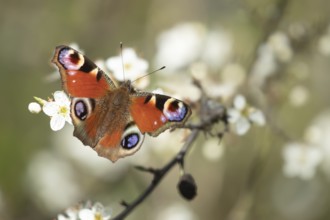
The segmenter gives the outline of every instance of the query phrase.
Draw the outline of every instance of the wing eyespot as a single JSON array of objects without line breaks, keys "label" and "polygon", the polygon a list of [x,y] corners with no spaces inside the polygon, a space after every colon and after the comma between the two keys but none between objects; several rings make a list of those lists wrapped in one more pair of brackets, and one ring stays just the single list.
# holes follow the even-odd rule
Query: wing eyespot
[{"label": "wing eyespot", "polygon": [[129,150],[133,150],[135,148],[139,148],[141,145],[144,139],[144,136],[140,131],[137,126],[133,123],[130,124],[130,125],[125,128],[120,144],[122,148],[129,151]]},{"label": "wing eyespot", "polygon": [[74,112],[76,117],[82,121],[83,121],[87,118],[88,112],[88,110],[86,104],[85,105],[84,101],[80,100],[76,102],[74,108]]},{"label": "wing eyespot", "polygon": [[72,101],[72,105],[71,110],[73,114],[74,118],[75,118],[81,121],[85,121],[92,111],[92,110],[95,105],[95,100],[86,98],[74,98]]},{"label": "wing eyespot", "polygon": [[121,141],[121,146],[126,149],[131,149],[137,146],[139,142],[140,138],[140,136],[136,133],[131,133],[125,136],[124,137]]}]

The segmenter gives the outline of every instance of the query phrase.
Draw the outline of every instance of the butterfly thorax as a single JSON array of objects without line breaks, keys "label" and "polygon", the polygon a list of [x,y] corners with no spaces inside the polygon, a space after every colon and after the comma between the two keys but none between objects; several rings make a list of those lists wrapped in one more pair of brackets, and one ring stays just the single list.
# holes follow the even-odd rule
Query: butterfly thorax
[{"label": "butterfly thorax", "polygon": [[107,92],[106,96],[103,97],[96,101],[97,104],[95,110],[95,115],[99,115],[97,123],[98,130],[96,135],[98,140],[107,132],[111,132],[118,131],[122,132],[125,127],[125,123],[129,116],[129,104],[130,106],[129,91],[126,86],[122,86],[114,90]]}]

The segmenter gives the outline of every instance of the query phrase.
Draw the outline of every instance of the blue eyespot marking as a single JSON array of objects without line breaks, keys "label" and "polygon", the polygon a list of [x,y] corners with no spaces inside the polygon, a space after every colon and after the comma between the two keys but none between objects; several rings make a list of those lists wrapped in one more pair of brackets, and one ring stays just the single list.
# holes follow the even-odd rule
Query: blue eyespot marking
[{"label": "blue eyespot marking", "polygon": [[82,119],[82,121],[86,119],[87,117],[88,112],[86,104],[82,101],[78,101],[77,103],[76,101],[74,108],[74,112],[77,118],[78,117],[81,121]]},{"label": "blue eyespot marking", "polygon": [[164,114],[169,121],[175,121],[179,122],[183,120],[186,116],[187,112],[187,108],[183,103],[173,102],[169,107],[167,110],[164,110]]},{"label": "blue eyespot marking", "polygon": [[139,143],[139,139],[140,139],[138,134],[134,133],[132,133],[127,135],[122,139],[121,144],[121,146],[126,149],[131,149],[135,147]]}]

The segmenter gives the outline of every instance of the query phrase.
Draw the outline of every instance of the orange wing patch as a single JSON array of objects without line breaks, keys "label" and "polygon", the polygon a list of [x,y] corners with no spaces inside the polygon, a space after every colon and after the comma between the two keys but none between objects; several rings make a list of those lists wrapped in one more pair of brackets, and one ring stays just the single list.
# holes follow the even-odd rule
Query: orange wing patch
[{"label": "orange wing patch", "polygon": [[120,131],[115,131],[110,134],[108,133],[100,140],[99,144],[104,147],[107,148],[113,148],[117,146],[120,143],[122,134],[124,132]]},{"label": "orange wing patch", "polygon": [[72,96],[76,97],[80,97],[97,98],[105,95],[109,88],[109,85],[107,81],[104,76],[105,75],[101,75],[101,77],[98,81],[95,75],[96,74],[82,72],[77,70],[67,70],[67,74],[66,75],[64,83],[63,81],[64,86],[69,94]]},{"label": "orange wing patch", "polygon": [[135,122],[139,129],[142,133],[148,132],[153,132],[157,130],[161,127],[165,125],[167,121],[167,119],[163,113],[158,109],[156,107],[152,101],[145,103],[145,97],[133,97],[132,100],[131,109],[130,107],[130,112]]}]

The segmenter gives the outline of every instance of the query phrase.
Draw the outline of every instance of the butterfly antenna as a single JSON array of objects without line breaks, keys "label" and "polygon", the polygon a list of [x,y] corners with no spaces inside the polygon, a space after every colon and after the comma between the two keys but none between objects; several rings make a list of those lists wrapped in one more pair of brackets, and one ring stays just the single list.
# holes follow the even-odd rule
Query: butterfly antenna
[{"label": "butterfly antenna", "polygon": [[123,44],[124,43],[120,42],[120,53],[122,62],[123,76],[123,80],[126,81],[125,78],[125,69],[123,55]]},{"label": "butterfly antenna", "polygon": [[162,67],[151,72],[147,73],[147,74],[137,78],[131,82],[133,83],[140,79],[150,75],[163,69],[167,67],[163,66]]}]

